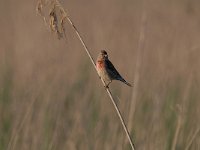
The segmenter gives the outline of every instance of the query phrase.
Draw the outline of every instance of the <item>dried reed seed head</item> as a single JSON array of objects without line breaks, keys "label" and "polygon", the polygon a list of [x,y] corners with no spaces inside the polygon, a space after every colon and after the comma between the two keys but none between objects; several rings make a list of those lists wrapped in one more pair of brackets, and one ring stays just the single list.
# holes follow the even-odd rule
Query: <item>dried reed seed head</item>
[{"label": "dried reed seed head", "polygon": [[67,18],[67,14],[65,10],[61,7],[59,7],[61,16],[65,18]]},{"label": "dried reed seed head", "polygon": [[55,9],[54,7],[50,12],[49,14],[50,18],[50,27],[51,31],[57,31],[58,29],[58,23],[56,14]]},{"label": "dried reed seed head", "polygon": [[41,1],[38,1],[36,8],[36,10],[37,14],[42,15],[43,13],[42,14],[43,5]]},{"label": "dried reed seed head", "polygon": [[61,19],[61,23],[60,21],[61,25],[61,28],[64,33],[65,31],[64,22],[67,17],[67,15],[63,9],[60,9]]},{"label": "dried reed seed head", "polygon": [[56,7],[52,8],[49,14],[50,18],[51,16],[56,20],[57,20],[56,11],[55,12],[55,8]]},{"label": "dried reed seed head", "polygon": [[64,19],[66,18],[62,18],[61,21],[61,26],[64,26]]},{"label": "dried reed seed head", "polygon": [[[67,16],[65,11],[59,3],[59,1],[55,0],[38,0],[37,7],[36,5],[36,10],[37,14],[38,14],[44,18],[45,23],[47,23],[46,20],[46,18],[43,12],[43,9],[48,5],[53,6],[49,13],[49,27],[51,31],[56,33],[58,37],[58,39],[62,38],[63,37],[63,33],[61,32],[65,32],[64,21],[64,20]],[[58,15],[56,10],[57,8],[60,13]],[[61,18],[59,22],[58,18]],[[59,28],[60,26],[60,30]]]},{"label": "dried reed seed head", "polygon": [[62,18],[61,21],[61,29],[64,33],[65,32],[64,21],[65,18]]},{"label": "dried reed seed head", "polygon": [[50,27],[51,31],[55,32],[57,34],[58,38],[59,39],[63,37],[61,32],[59,30],[58,25],[59,27],[59,22],[58,21],[56,12],[55,8],[55,4],[54,6],[50,12],[49,14],[50,18]]},{"label": "dried reed seed head", "polygon": [[42,11],[45,6],[46,6],[49,1],[50,0],[38,0],[36,7],[36,12],[41,15],[43,15],[43,12]]}]

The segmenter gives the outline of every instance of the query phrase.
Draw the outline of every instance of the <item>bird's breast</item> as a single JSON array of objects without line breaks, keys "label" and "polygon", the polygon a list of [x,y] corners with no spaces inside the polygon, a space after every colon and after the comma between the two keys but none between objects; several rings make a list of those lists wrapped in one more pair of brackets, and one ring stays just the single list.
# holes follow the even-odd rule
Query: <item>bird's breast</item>
[{"label": "bird's breast", "polygon": [[104,62],[102,61],[97,61],[97,67],[98,69],[102,69],[104,66]]}]

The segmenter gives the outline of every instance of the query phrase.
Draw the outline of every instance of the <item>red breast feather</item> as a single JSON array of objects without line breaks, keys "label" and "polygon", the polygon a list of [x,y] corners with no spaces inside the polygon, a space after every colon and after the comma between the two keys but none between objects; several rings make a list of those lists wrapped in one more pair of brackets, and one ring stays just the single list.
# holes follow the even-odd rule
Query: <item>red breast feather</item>
[{"label": "red breast feather", "polygon": [[102,69],[104,66],[104,65],[103,61],[97,61],[97,67],[98,69]]}]

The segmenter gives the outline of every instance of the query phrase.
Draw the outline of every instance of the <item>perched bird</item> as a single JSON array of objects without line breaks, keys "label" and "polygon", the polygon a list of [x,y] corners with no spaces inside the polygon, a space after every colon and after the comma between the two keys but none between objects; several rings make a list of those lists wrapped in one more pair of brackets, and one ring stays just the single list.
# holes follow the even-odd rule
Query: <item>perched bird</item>
[{"label": "perched bird", "polygon": [[97,58],[96,62],[96,66],[99,76],[103,79],[106,84],[106,88],[108,88],[109,84],[113,81],[111,80],[117,80],[121,81],[129,86],[130,86],[132,85],[125,81],[125,80],[119,73],[115,68],[111,62],[109,61],[107,52],[105,50],[101,50],[101,51]]}]

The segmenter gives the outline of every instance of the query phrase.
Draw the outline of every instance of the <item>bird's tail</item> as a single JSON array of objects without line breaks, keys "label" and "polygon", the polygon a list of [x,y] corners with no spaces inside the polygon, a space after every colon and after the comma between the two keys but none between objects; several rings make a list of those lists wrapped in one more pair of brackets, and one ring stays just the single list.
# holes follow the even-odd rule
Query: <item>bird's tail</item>
[{"label": "bird's tail", "polygon": [[122,78],[117,79],[129,86],[132,87],[132,85]]}]

